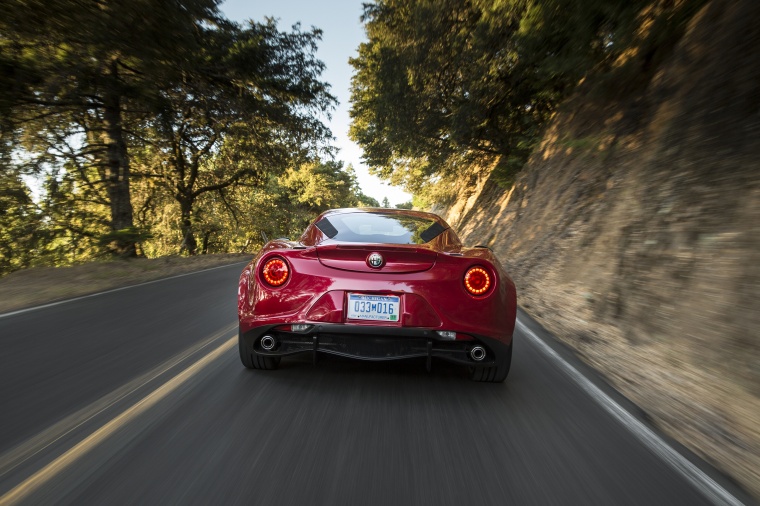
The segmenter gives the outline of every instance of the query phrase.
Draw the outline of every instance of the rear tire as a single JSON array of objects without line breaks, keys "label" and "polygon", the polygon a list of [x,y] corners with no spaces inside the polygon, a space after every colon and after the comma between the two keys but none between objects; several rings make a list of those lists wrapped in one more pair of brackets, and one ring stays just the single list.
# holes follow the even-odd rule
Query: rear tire
[{"label": "rear tire", "polygon": [[239,333],[239,353],[241,361],[245,367],[249,369],[266,370],[272,370],[277,369],[280,363],[281,357],[272,357],[260,355],[247,347],[241,335]]},{"label": "rear tire", "polygon": [[471,379],[475,381],[486,382],[500,383],[505,381],[509,373],[511,367],[512,349],[512,344],[511,342],[503,356],[497,356],[497,364],[493,366],[475,366],[471,368]]}]

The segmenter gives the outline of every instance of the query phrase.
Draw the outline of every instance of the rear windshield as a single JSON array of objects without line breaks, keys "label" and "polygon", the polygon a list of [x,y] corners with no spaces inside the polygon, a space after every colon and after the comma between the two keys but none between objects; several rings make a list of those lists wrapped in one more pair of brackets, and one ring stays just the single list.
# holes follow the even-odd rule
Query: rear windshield
[{"label": "rear windshield", "polygon": [[358,213],[337,214],[321,220],[315,225],[331,239],[342,242],[369,243],[411,244],[422,244],[430,241],[442,233],[446,229],[434,219],[413,216],[377,213],[362,212]]}]

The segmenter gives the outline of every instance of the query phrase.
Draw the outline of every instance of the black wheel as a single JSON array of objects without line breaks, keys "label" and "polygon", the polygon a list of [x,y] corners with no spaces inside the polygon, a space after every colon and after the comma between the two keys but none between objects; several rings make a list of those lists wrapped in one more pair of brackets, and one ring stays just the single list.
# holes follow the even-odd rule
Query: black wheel
[{"label": "black wheel", "polygon": [[249,369],[270,370],[277,369],[280,363],[281,357],[269,357],[260,355],[246,346],[242,337],[239,333],[239,352],[241,360],[244,366]]},{"label": "black wheel", "polygon": [[471,379],[475,381],[500,383],[505,381],[510,371],[512,354],[512,344],[511,342],[503,354],[497,356],[497,364],[494,366],[475,366],[471,368]]}]

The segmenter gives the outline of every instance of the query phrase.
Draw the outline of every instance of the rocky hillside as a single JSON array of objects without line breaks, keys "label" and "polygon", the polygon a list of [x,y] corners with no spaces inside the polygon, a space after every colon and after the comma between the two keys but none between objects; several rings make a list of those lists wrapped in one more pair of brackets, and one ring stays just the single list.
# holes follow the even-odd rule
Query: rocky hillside
[{"label": "rocky hillside", "polygon": [[509,268],[517,284],[520,305],[579,352],[582,357],[604,373],[616,387],[640,405],[661,428],[760,496],[760,57],[760,1],[712,0],[693,18],[685,34],[636,91],[612,98],[594,93],[587,83],[556,115],[541,144],[511,190],[505,191],[483,170],[463,181],[457,202],[440,211],[469,244],[488,243]]}]

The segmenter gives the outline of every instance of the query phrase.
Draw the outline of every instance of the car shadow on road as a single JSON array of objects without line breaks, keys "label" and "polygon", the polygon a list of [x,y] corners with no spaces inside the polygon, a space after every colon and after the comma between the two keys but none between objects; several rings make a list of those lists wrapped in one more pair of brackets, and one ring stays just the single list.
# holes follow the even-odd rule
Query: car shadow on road
[{"label": "car shadow on road", "polygon": [[278,371],[250,371],[261,378],[278,385],[296,391],[320,389],[320,396],[328,392],[341,393],[355,392],[358,388],[366,393],[393,392],[396,396],[437,395],[445,392],[469,395],[495,393],[501,396],[509,392],[515,382],[519,381],[520,373],[514,369],[505,383],[483,383],[472,381],[468,367],[437,359],[433,359],[430,373],[426,369],[426,360],[422,358],[384,361],[363,361],[328,355],[320,355],[315,366],[310,355],[283,358]]}]

